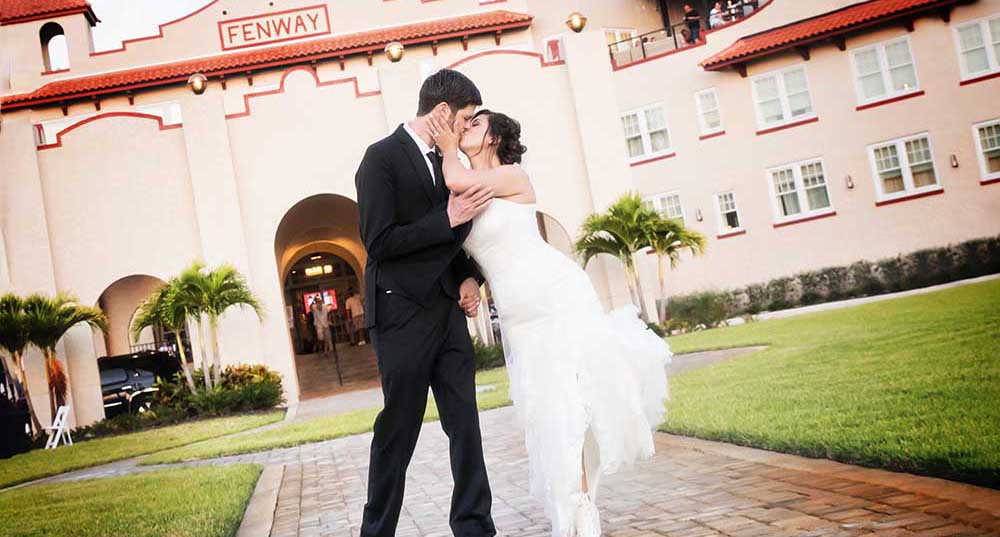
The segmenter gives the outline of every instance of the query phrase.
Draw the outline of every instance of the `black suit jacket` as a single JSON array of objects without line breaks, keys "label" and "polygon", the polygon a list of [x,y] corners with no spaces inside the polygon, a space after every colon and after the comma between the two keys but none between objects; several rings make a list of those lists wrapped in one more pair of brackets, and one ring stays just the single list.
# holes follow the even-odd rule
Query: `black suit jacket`
[{"label": "black suit jacket", "polygon": [[426,304],[434,293],[441,292],[457,300],[460,283],[470,276],[482,283],[482,277],[461,247],[471,228],[471,222],[452,229],[447,213],[448,190],[445,185],[442,171],[438,167],[436,187],[418,146],[400,125],[393,134],[369,146],[356,174],[356,184],[360,216],[360,234],[368,255],[365,271],[365,289],[366,327],[377,327],[377,293],[379,288],[402,294],[418,304]]}]

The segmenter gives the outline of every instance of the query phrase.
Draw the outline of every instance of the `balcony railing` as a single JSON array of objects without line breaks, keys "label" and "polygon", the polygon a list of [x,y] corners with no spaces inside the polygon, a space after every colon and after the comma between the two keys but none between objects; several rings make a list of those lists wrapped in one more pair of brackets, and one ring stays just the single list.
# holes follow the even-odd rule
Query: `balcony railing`
[{"label": "balcony railing", "polygon": [[699,39],[694,39],[690,32],[688,23],[682,22],[613,43],[608,45],[609,55],[614,66],[626,65],[695,45],[704,40],[706,31],[723,27],[737,22],[771,1],[769,0],[722,1],[724,7],[721,14],[713,18],[710,13],[704,13],[699,25]]}]

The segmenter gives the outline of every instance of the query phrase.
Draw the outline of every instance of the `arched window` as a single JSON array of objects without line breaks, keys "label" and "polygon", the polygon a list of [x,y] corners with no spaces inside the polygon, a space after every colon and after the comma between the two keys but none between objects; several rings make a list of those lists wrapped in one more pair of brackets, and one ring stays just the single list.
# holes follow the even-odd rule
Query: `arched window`
[{"label": "arched window", "polygon": [[45,72],[49,72],[68,69],[69,68],[68,47],[64,31],[60,24],[53,22],[48,22],[41,27],[39,34],[43,57]]}]

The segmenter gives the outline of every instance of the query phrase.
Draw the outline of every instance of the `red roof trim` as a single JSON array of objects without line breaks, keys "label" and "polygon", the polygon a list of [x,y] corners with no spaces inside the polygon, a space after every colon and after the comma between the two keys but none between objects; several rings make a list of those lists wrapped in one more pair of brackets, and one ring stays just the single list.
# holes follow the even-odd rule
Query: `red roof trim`
[{"label": "red roof trim", "polygon": [[29,2],[24,0],[0,0],[0,26],[16,24],[82,13],[87,18],[89,25],[94,26],[99,21],[88,1],[82,0],[53,0]]},{"label": "red roof trim", "polygon": [[883,25],[891,21],[925,15],[929,12],[943,8],[949,8],[970,0],[869,0],[740,38],[730,46],[700,63],[705,70],[712,71],[768,56],[798,46],[806,45],[876,26]]},{"label": "red roof trim", "polygon": [[503,54],[506,55],[521,55],[530,57],[534,57],[538,59],[541,67],[548,67],[566,64],[563,60],[546,61],[541,53],[530,51],[503,49],[497,49],[493,50],[489,50],[476,53],[463,58],[447,66],[446,69],[454,69],[463,64],[477,58],[486,56]]},{"label": "red roof trim", "polygon": [[212,0],[212,1],[198,9],[180,17],[158,25],[158,34],[123,40],[121,46],[116,49],[111,49],[103,51],[90,53],[90,56],[98,56],[115,53],[124,52],[127,48],[128,44],[149,40],[163,38],[164,34],[163,29],[168,26],[181,22],[198,14],[217,3],[220,0]]},{"label": "red roof trim", "polygon": [[232,113],[225,116],[226,119],[232,119],[251,116],[251,112],[250,99],[270,95],[280,94],[285,92],[285,81],[290,74],[296,71],[307,71],[313,78],[317,87],[322,87],[342,84],[347,83],[353,83],[356,98],[368,97],[382,95],[380,90],[361,92],[359,86],[357,77],[351,77],[326,81],[320,81],[317,73],[312,67],[306,66],[298,66],[286,70],[282,75],[279,87],[277,89],[245,94],[244,99],[245,108],[243,112]]},{"label": "red roof trim", "polygon": [[120,112],[109,112],[97,115],[87,118],[68,126],[57,133],[55,143],[40,145],[37,148],[39,151],[62,147],[62,139],[64,135],[78,128],[95,121],[115,117],[132,117],[144,119],[153,120],[157,122],[159,130],[164,130],[180,128],[181,124],[164,125],[162,118],[158,116],[143,113],[118,111]]},{"label": "red roof trim", "polygon": [[331,58],[340,58],[357,54],[380,52],[386,43],[397,40],[406,45],[412,45],[459,37],[488,34],[530,26],[533,16],[505,11],[493,11],[433,21],[305,41],[265,48],[254,49],[177,62],[54,81],[30,93],[4,96],[0,102],[8,110],[137,89],[185,82],[192,73],[200,72],[210,77],[267,68],[299,64]]}]

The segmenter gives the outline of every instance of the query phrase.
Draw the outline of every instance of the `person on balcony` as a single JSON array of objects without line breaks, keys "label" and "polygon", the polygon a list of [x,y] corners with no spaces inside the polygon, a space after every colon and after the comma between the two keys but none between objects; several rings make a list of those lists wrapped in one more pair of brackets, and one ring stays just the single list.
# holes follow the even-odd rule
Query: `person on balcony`
[{"label": "person on balcony", "polygon": [[725,11],[722,6],[722,1],[718,2],[715,2],[714,7],[711,9],[709,19],[709,28],[716,28],[725,24],[726,22],[725,15]]},{"label": "person on balcony", "polygon": [[692,44],[698,42],[700,39],[700,35],[701,17],[700,12],[689,4],[685,4],[683,9],[685,14],[684,21],[690,34],[690,39],[687,43]]}]

